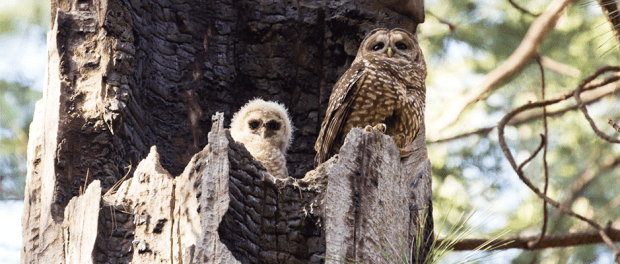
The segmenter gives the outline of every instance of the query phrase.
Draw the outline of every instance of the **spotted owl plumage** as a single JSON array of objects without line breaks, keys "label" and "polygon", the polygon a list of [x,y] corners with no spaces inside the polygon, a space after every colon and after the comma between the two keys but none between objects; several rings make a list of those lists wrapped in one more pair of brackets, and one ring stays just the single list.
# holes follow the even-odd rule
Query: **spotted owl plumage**
[{"label": "spotted owl plumage", "polygon": [[293,128],[286,108],[282,105],[275,102],[265,101],[261,99],[254,99],[249,102],[238,111],[232,118],[230,131],[231,137],[236,141],[243,144],[253,157],[260,161],[273,177],[284,178],[288,176],[285,155],[288,148],[292,140],[292,134]]},{"label": "spotted owl plumage", "polygon": [[351,66],[340,78],[335,85],[331,94],[328,107],[315,146],[316,153],[315,162],[316,166],[338,153],[348,132],[354,127],[374,126],[380,124],[385,124],[386,129],[385,133],[393,137],[396,144],[401,150],[412,143],[422,125],[424,115],[426,86],[425,88],[426,68],[422,52],[415,36],[404,29],[395,28],[391,30],[380,28],[372,31],[362,42],[356,56]]}]

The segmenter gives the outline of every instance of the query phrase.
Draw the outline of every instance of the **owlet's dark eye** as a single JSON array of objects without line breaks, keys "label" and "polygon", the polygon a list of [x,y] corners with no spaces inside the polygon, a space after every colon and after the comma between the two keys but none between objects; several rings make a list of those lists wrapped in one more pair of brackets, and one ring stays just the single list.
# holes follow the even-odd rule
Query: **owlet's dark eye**
[{"label": "owlet's dark eye", "polygon": [[260,124],[259,121],[253,120],[248,123],[250,128],[253,129],[254,129],[258,128]]},{"label": "owlet's dark eye", "polygon": [[372,47],[372,50],[375,51],[381,50],[384,46],[384,43],[381,42],[377,44]]},{"label": "owlet's dark eye", "polygon": [[281,128],[281,124],[279,122],[275,121],[270,121],[266,123],[267,127],[267,128],[275,131],[279,130]]},{"label": "owlet's dark eye", "polygon": [[400,50],[406,50],[408,48],[407,45],[401,42],[399,42],[395,44],[396,48]]}]

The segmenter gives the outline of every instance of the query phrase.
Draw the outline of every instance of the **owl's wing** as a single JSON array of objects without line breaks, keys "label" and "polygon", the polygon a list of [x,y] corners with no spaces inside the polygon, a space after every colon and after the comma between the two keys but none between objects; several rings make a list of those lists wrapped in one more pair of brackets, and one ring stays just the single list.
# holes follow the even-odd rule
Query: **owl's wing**
[{"label": "owl's wing", "polygon": [[316,166],[327,160],[331,155],[334,142],[336,138],[342,131],[354,100],[359,92],[359,84],[363,82],[363,77],[367,75],[366,68],[360,63],[355,63],[350,67],[334,86],[334,88],[330,97],[329,104],[325,117],[322,123],[320,132],[315,145],[316,154],[314,162]]}]

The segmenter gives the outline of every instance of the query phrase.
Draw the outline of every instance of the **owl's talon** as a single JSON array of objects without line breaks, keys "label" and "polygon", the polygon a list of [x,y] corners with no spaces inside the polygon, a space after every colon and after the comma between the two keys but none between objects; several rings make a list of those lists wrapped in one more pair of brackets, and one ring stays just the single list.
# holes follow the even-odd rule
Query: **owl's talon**
[{"label": "owl's talon", "polygon": [[380,123],[376,125],[373,128],[373,129],[381,131],[383,133],[385,133],[387,129],[386,125],[382,123]]},{"label": "owl's talon", "polygon": [[364,127],[364,130],[367,132],[369,132],[373,130],[377,130],[383,133],[385,133],[387,128],[385,124],[381,123],[378,124],[374,126],[368,125]]},{"label": "owl's talon", "polygon": [[402,148],[400,148],[400,158],[405,158],[410,156],[413,152],[413,150]]}]

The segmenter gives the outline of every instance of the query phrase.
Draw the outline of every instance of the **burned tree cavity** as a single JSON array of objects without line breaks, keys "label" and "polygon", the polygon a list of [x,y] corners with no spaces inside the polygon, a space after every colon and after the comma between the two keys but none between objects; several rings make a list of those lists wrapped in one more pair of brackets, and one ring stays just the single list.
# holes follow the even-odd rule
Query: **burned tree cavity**
[{"label": "burned tree cavity", "polygon": [[[313,169],[314,144],[332,87],[353,59],[360,42],[368,31],[377,27],[401,27],[414,32],[424,15],[422,1],[197,1],[175,0],[142,1],[132,0],[52,0],[52,27],[48,35],[48,57],[46,86],[43,99],[38,102],[30,131],[27,182],[23,226],[22,263],[332,263],[337,260],[350,259],[371,263],[382,263],[381,248],[394,242],[394,249],[410,245],[423,223],[432,231],[430,169],[422,131],[413,145],[415,155],[401,161],[391,138],[380,133],[355,129],[349,134],[340,154]],[[287,105],[295,127],[294,141],[287,157],[291,178],[275,179],[239,144],[231,140],[225,129],[233,113],[254,96]]]}]

